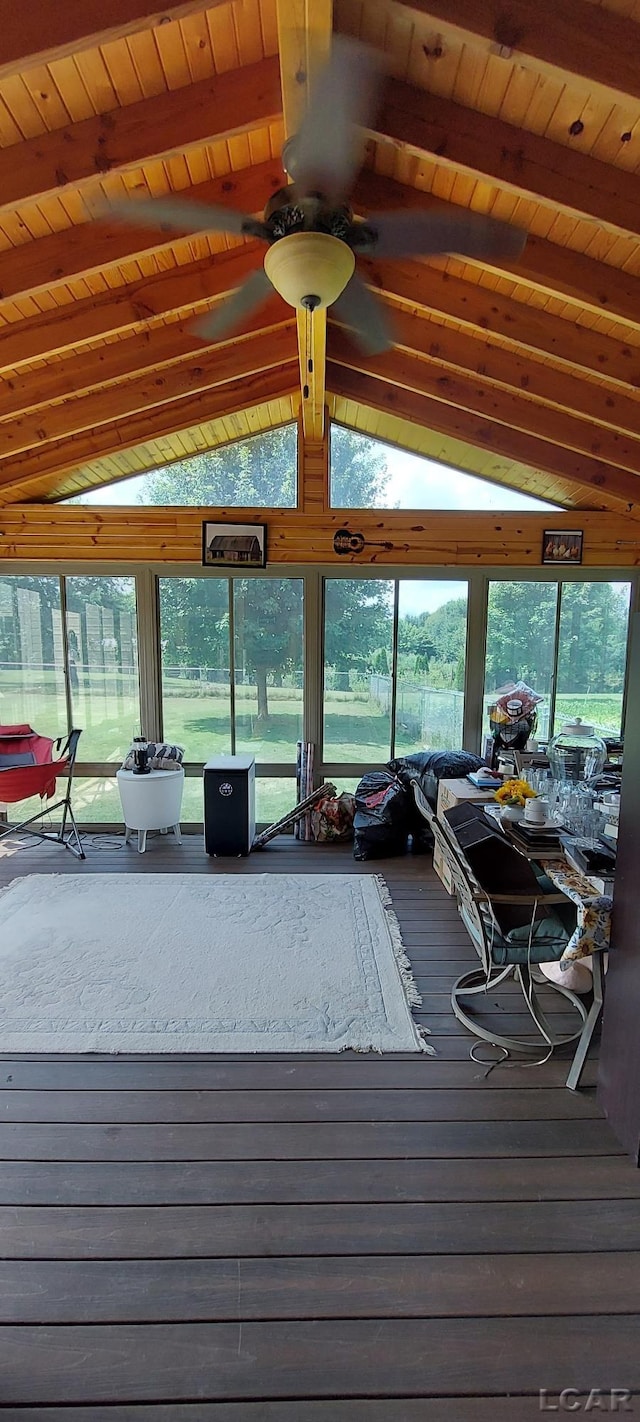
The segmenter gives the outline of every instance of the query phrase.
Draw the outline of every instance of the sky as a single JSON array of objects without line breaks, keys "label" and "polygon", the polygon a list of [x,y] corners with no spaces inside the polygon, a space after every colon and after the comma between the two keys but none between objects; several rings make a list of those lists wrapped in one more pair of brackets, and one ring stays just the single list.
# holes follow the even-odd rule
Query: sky
[{"label": "sky", "polygon": [[[552,509],[556,506],[440,464],[426,458],[381,445],[390,477],[387,491],[389,507],[473,510],[537,510]],[[143,474],[102,488],[82,496],[82,503],[127,505],[138,504],[144,492],[147,475]]]},{"label": "sky", "polygon": [[387,491],[390,505],[402,508],[419,508],[498,511],[552,509],[554,505],[443,465],[426,458],[387,447],[386,452],[387,468],[391,476]]}]

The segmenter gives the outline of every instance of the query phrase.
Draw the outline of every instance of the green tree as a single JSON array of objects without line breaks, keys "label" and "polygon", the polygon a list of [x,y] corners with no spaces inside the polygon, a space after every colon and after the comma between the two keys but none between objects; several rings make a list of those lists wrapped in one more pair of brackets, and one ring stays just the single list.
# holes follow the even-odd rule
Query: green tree
[{"label": "green tree", "polygon": [[536,690],[546,692],[550,689],[553,664],[557,595],[557,584],[543,582],[495,581],[490,585],[488,615],[486,663],[486,690],[495,690],[506,682],[523,680]]},{"label": "green tree", "polygon": [[563,587],[560,627],[560,648],[558,672],[558,692],[601,693],[620,690],[624,682],[629,599],[627,589],[604,583],[568,583]]}]

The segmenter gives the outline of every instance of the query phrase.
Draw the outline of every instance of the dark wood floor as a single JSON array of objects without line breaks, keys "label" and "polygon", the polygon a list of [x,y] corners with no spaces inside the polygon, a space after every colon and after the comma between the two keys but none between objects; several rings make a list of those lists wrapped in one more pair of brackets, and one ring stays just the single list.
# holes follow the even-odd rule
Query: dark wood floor
[{"label": "dark wood floor", "polygon": [[[594,1100],[595,1060],[588,1063],[586,1088],[574,1096],[564,1088],[568,1060],[489,1072],[469,1060],[470,1037],[451,1015],[448,995],[453,978],[475,959],[453,904],[422,856],[362,866],[345,849],[278,842],[248,860],[210,861],[195,836],[179,846],[157,837],[143,857],[102,837],[90,844],[84,865],[56,847],[36,848],[0,856],[0,884],[28,872],[384,872],[424,1001],[419,1020],[430,1027],[437,1056],[337,1056],[0,1058],[0,1411],[4,1417],[72,1422],[379,1422],[526,1422],[550,1411],[561,1389],[577,1389],[580,1416],[592,1388],[598,1413],[617,1410],[608,1390],[627,1389],[634,1397],[617,1411],[640,1415],[640,1175],[621,1152]],[[525,1027],[514,991],[507,990],[497,1010],[507,1031]]]}]

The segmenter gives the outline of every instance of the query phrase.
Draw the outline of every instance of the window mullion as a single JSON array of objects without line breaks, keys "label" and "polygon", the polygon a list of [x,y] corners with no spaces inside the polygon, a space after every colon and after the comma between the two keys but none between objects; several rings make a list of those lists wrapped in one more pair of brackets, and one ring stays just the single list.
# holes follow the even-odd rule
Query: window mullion
[{"label": "window mullion", "polygon": [[230,698],[230,748],[232,756],[236,754],[236,693],[235,670],[235,596],[234,579],[227,579],[228,589],[229,652]]},{"label": "window mullion", "polygon": [[557,597],[554,633],[553,660],[549,701],[549,741],[555,733],[555,723],[558,667],[559,645],[561,625],[563,584],[557,583]]},{"label": "window mullion", "polygon": [[318,774],[323,758],[323,693],[324,673],[323,642],[324,620],[323,613],[324,595],[323,580],[321,574],[315,570],[310,570],[303,579],[303,738],[315,745],[315,767]]},{"label": "window mullion", "polygon": [[463,723],[463,748],[481,754],[484,717],[484,693],[489,582],[487,576],[479,573],[468,578],[467,620],[465,658]]},{"label": "window mullion", "polygon": [[138,571],[135,576],[139,691],[140,729],[151,741],[162,742],[163,736],[161,681],[160,625],[160,608],[158,578],[148,569]]},{"label": "window mullion", "polygon": [[394,584],[394,601],[392,631],[391,693],[390,714],[390,757],[392,760],[395,756],[396,724],[397,694],[398,639],[399,607],[399,580],[395,579]]},{"label": "window mullion", "polygon": [[74,722],[74,714],[70,681],[69,662],[66,584],[65,576],[59,576],[59,589],[61,624],[61,632],[63,663],[63,670],[66,710],[67,714],[67,734],[71,732]]}]

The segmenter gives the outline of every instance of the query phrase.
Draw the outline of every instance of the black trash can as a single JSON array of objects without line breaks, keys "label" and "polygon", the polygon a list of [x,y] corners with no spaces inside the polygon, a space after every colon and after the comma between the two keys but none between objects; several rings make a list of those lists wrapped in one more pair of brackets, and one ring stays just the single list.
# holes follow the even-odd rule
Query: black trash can
[{"label": "black trash can", "polygon": [[240,754],[213,757],[204,765],[204,837],[206,854],[216,856],[241,856],[249,854],[255,834],[255,760],[253,756]]}]

